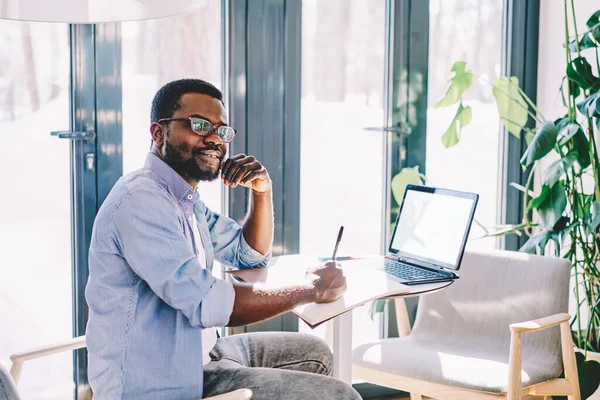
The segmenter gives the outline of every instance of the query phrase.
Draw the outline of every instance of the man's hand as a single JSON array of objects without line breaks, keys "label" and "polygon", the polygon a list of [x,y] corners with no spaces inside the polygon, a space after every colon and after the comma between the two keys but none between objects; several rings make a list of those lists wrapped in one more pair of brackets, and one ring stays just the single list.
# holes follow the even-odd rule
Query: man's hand
[{"label": "man's hand", "polygon": [[338,267],[339,263],[331,261],[319,267],[307,271],[306,277],[314,287],[316,291],[315,302],[318,303],[325,303],[334,301],[341,296],[346,290],[346,279],[341,268]]},{"label": "man's hand", "polygon": [[257,192],[262,193],[266,192],[272,188],[272,182],[265,167],[252,156],[248,156],[244,154],[239,154],[224,161],[222,168],[222,172],[221,176],[225,184],[234,187],[240,185],[251,189]]}]

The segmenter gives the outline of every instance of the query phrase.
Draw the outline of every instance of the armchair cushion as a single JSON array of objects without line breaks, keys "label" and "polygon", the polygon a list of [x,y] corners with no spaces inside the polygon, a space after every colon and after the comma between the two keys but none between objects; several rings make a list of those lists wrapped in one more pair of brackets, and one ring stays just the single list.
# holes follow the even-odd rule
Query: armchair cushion
[{"label": "armchair cushion", "polygon": [[[412,337],[410,335],[404,338],[392,338],[362,345],[355,349],[353,364],[377,371],[385,372],[404,377],[496,394],[506,393],[508,384],[508,348],[500,348],[494,343],[470,337],[455,338],[452,342],[440,342],[434,337]],[[522,378],[523,386],[528,386],[556,378],[560,371],[560,366],[556,365],[555,358],[547,353],[540,352],[533,358],[523,359]]]}]

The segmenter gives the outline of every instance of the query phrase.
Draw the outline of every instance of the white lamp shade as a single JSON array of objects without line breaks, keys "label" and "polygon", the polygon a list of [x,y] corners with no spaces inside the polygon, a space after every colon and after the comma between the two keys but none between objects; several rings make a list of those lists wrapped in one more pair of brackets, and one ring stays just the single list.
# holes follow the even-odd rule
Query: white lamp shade
[{"label": "white lamp shade", "polygon": [[206,0],[0,0],[0,19],[45,22],[93,23],[116,22],[160,18],[187,13],[205,6]]}]

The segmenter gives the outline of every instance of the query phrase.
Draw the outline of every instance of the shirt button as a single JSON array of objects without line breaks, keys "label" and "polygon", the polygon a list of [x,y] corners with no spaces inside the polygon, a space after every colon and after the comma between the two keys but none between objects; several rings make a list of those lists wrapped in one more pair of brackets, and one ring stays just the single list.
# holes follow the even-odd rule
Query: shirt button
[{"label": "shirt button", "polygon": [[193,197],[190,193],[187,197],[187,198],[191,200]]}]

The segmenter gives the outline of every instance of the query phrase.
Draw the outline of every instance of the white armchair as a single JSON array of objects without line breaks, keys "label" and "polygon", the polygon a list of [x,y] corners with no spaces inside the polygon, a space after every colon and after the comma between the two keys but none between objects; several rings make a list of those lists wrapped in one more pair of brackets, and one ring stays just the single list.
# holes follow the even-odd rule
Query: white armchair
[{"label": "white armchair", "polygon": [[[17,387],[23,366],[23,363],[29,360],[38,358],[66,351],[72,351],[86,347],[86,341],[85,336],[80,336],[66,341],[29,350],[15,354],[10,357],[12,362],[10,372],[10,376],[0,367],[0,400],[20,400]],[[232,392],[212,397],[205,399],[216,400],[249,400],[252,396],[251,390],[247,389],[240,389]]]},{"label": "white armchair", "polygon": [[[420,399],[422,395],[438,399],[519,399],[525,395],[547,396],[552,395],[566,395],[571,400],[580,400],[579,385],[569,322],[568,307],[568,295],[571,266],[568,260],[504,251],[485,253],[466,252],[460,271],[461,278],[447,289],[421,297],[414,326],[411,332],[403,299],[395,299],[400,338],[384,339],[359,346],[353,352],[353,377],[411,393],[411,399]],[[558,378],[564,369],[566,378]]]}]

